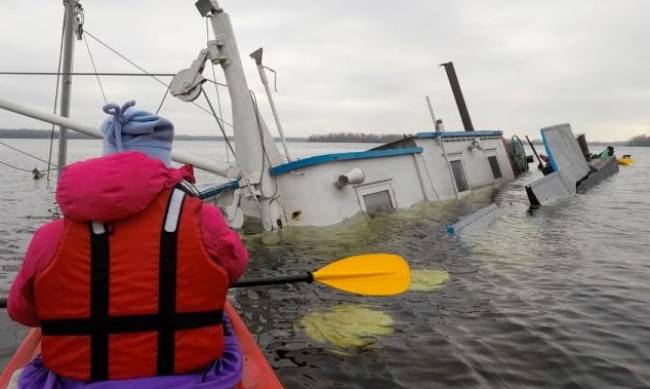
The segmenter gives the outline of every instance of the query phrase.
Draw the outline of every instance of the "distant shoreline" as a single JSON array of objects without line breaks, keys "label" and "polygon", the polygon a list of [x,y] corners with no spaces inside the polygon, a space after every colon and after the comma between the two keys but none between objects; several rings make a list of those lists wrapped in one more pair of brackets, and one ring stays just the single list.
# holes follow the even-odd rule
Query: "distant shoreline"
[{"label": "distant shoreline", "polygon": [[[330,143],[387,143],[397,140],[402,139],[404,135],[384,134],[380,135],[355,133],[329,133],[331,134],[311,135],[308,137],[287,137],[286,141],[291,142]],[[51,130],[35,129],[0,129],[0,139],[49,139],[51,135]],[[650,147],[650,136],[642,135],[633,138],[627,141],[615,141],[611,142],[601,141],[588,141],[588,144],[594,146],[621,146],[644,147]],[[224,141],[224,136],[186,135],[176,135],[174,140],[185,141]],[[96,139],[77,132],[71,131],[68,135],[68,139]],[[534,138],[531,142],[535,145],[541,145],[542,141]],[[54,139],[58,139],[58,131],[54,131]],[[280,137],[274,137],[274,141],[280,141]],[[228,140],[234,140],[232,136]]]},{"label": "distant shoreline", "polygon": [[[51,130],[31,129],[0,129],[0,139],[50,139],[51,135]],[[221,136],[186,135],[176,135],[174,139],[183,141],[187,140],[192,141],[223,141],[225,137]],[[72,131],[68,132],[68,139],[97,139],[92,137]],[[307,142],[307,137],[287,137],[286,141],[303,142]],[[58,139],[58,131],[54,131],[54,139]],[[274,138],[274,140],[280,141],[280,138]],[[233,137],[229,137],[230,140],[234,140]]]}]

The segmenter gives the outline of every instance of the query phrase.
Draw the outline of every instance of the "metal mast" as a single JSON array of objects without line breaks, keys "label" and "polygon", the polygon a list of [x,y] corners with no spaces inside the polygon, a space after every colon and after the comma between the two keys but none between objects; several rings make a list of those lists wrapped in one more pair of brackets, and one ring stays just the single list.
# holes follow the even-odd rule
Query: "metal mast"
[{"label": "metal mast", "polygon": [[[80,7],[78,0],[64,0],[63,3],[65,7],[64,47],[62,71],[61,100],[60,116],[69,117],[70,111],[70,104],[72,81],[72,75],[74,59],[74,46],[75,30],[79,23]],[[58,158],[58,177],[67,163],[67,127],[59,127]]]},{"label": "metal mast", "polygon": [[[274,118],[281,140],[285,154],[288,160],[291,161],[292,159],[289,153],[289,151],[284,134],[283,130],[275,104],[269,85],[268,80],[266,76],[265,69],[266,67],[262,64],[263,52],[263,47],[251,53],[250,57],[254,59],[259,72],[260,78],[265,89],[266,93]],[[274,72],[272,68],[271,71]]]}]

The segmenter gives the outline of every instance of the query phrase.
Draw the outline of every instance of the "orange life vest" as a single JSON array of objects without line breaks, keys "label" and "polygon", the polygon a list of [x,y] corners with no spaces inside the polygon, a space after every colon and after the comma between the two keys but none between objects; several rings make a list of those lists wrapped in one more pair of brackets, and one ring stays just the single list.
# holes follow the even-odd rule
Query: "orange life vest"
[{"label": "orange life vest", "polygon": [[45,366],[63,377],[94,381],[177,374],[200,370],[221,356],[223,349],[223,333],[222,318],[228,285],[227,273],[209,257],[203,244],[200,221],[202,201],[187,195],[179,188],[162,191],[146,210],[126,219],[104,224],[81,222],[66,219],[63,237],[53,260],[34,280],[36,310],[42,326],[42,355]]}]

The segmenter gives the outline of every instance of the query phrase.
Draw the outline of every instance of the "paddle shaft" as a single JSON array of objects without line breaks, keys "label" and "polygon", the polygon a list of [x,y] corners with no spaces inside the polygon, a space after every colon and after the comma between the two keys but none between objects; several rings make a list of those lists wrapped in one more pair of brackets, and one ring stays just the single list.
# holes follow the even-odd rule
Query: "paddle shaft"
[{"label": "paddle shaft", "polygon": [[306,274],[288,276],[276,277],[262,278],[242,280],[231,285],[230,287],[234,288],[243,287],[249,287],[270,285],[287,284],[305,282],[310,283],[314,281],[313,273],[309,272],[304,273]]},{"label": "paddle shaft", "polygon": [[[230,286],[232,288],[249,287],[273,285],[285,284],[300,283],[305,282],[310,283],[314,280],[313,276],[311,272],[304,273],[306,274],[299,275],[276,277],[263,278],[251,279],[243,280],[235,283]],[[0,309],[3,309],[7,307],[7,298],[0,298]]]}]

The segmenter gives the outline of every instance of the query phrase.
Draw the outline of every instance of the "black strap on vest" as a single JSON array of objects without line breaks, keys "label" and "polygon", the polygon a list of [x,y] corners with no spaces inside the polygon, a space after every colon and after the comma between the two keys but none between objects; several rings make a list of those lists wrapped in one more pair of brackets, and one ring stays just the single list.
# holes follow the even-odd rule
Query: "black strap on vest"
[{"label": "black strap on vest", "polygon": [[104,380],[108,379],[108,332],[103,329],[103,325],[109,317],[109,243],[108,232],[105,225],[101,225],[103,229],[102,233],[93,230],[93,223],[89,223],[91,250],[91,274],[90,295],[91,303],[90,308],[91,364],[91,370],[90,374],[92,380]]},{"label": "black strap on vest", "polygon": [[[176,214],[178,219],[172,231],[168,231],[165,227],[170,216],[170,207],[175,190],[172,191],[166,209],[160,241],[159,274],[159,309],[157,314],[109,316],[109,266],[110,262],[109,233],[105,225],[95,223],[95,230],[93,230],[93,223],[89,223],[91,243],[91,265],[90,318],[57,319],[41,321],[42,334],[46,336],[90,336],[91,350],[91,368],[90,377],[92,381],[108,380],[109,352],[109,335],[154,331],[158,332],[157,351],[157,375],[170,375],[174,373],[175,330],[194,329],[222,324],[223,318],[223,310],[180,313],[176,312],[177,239],[180,213]],[[182,212],[182,198],[178,212]]]},{"label": "black strap on vest", "polygon": [[[177,243],[178,221],[180,221],[180,214],[177,215],[177,221],[173,232],[167,231],[167,224],[170,217],[170,208],[175,191],[173,191],[168,203],[163,224],[160,240],[159,285],[159,314],[162,325],[158,332],[157,369],[157,375],[168,375],[173,374],[174,356],[174,328],[172,323],[175,312],[176,296],[176,275],[177,253]],[[180,208],[182,211],[182,202]]]}]

